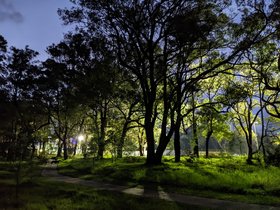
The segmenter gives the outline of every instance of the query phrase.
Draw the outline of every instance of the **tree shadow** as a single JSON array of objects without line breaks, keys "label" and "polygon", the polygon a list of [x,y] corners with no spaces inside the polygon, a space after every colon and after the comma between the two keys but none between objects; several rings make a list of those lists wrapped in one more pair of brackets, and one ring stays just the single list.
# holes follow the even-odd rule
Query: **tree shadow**
[{"label": "tree shadow", "polygon": [[145,174],[145,179],[150,181],[145,181],[140,182],[142,187],[143,187],[143,195],[144,197],[148,197],[159,198],[159,194],[158,191],[159,185],[158,183],[154,181],[155,182],[150,182],[151,177],[153,177],[153,167],[146,167]]}]

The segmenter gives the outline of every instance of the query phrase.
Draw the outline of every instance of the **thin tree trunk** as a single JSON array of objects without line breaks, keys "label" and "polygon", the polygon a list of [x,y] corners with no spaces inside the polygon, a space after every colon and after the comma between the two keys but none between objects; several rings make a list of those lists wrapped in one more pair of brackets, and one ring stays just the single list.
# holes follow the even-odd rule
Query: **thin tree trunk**
[{"label": "thin tree trunk", "polygon": [[206,156],[204,157],[208,158],[209,156],[209,144],[211,136],[212,136],[213,130],[208,130],[206,137]]},{"label": "thin tree trunk", "polygon": [[[248,164],[252,164],[253,162],[252,163],[253,155],[252,140],[252,130],[249,130],[248,133],[247,145],[248,147],[248,153],[247,160],[246,160]],[[251,128],[249,125],[249,129]]]},{"label": "thin tree trunk", "polygon": [[63,140],[63,156],[64,160],[67,160],[68,158],[68,150],[67,143],[67,139],[66,136]]},{"label": "thin tree trunk", "polygon": [[195,112],[195,102],[194,93],[192,93],[192,124],[193,138],[193,142],[194,146],[193,149],[193,153],[195,157],[199,157],[199,152],[198,141],[197,126]]},{"label": "thin tree trunk", "polygon": [[263,99],[263,95],[261,90],[261,86],[259,82],[259,95],[260,101],[259,99],[261,110],[260,115],[261,113],[261,130],[260,145],[261,149],[262,147],[263,158],[265,163],[267,163],[266,150],[264,144],[264,138],[266,134],[265,133],[264,118],[264,114],[263,107],[264,107],[262,99]]},{"label": "thin tree trunk", "polygon": [[138,141],[139,148],[139,152],[140,156],[144,156],[145,153],[144,150],[145,149],[143,145],[144,144],[143,140],[144,130],[139,128]]},{"label": "thin tree trunk", "polygon": [[194,112],[193,110],[193,127],[192,125],[193,131],[193,138],[194,146],[193,150],[194,156],[199,157],[199,152],[198,141],[197,126]]},{"label": "thin tree trunk", "polygon": [[177,106],[176,108],[177,116],[175,124],[174,144],[175,158],[175,162],[180,162],[181,152],[180,138],[180,134],[181,118],[181,108],[182,92],[181,88],[182,88],[181,80],[182,80],[180,72],[179,72],[177,76],[177,86],[176,90],[177,94],[176,93],[177,98],[176,105]]},{"label": "thin tree trunk", "polygon": [[35,153],[36,149],[34,141],[34,138],[32,141],[32,150],[30,159],[33,160]]},{"label": "thin tree trunk", "polygon": [[105,139],[106,135],[107,119],[107,108],[108,104],[105,100],[104,105],[104,107],[101,107],[100,114],[101,125],[100,126],[100,137],[98,143],[98,149],[97,158],[99,159],[103,159],[104,152],[105,148]]},{"label": "thin tree trunk", "polygon": [[177,124],[175,128],[174,142],[175,158],[175,162],[180,162],[181,153],[180,138],[180,125],[179,125],[176,123]]}]

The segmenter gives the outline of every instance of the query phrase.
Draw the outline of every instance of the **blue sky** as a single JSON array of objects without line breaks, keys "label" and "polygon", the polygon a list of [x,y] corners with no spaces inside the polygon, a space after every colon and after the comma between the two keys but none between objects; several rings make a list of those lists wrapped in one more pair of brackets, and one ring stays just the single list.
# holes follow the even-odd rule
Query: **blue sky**
[{"label": "blue sky", "polygon": [[46,47],[53,43],[57,43],[63,38],[63,34],[69,30],[69,27],[63,26],[62,22],[57,14],[57,9],[60,8],[71,7],[71,4],[69,0],[0,0],[0,33],[8,42],[8,46],[14,46],[18,48],[24,48],[27,44],[32,49],[36,50],[41,54],[38,58],[41,60],[47,59],[47,55],[45,52]]}]

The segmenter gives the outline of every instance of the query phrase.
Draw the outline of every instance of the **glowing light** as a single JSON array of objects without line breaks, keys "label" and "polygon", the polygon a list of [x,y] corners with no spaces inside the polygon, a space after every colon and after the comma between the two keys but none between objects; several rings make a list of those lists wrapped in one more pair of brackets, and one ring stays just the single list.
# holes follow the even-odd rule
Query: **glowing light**
[{"label": "glowing light", "polygon": [[84,140],[84,136],[83,135],[79,135],[78,138],[79,141],[83,141]]}]

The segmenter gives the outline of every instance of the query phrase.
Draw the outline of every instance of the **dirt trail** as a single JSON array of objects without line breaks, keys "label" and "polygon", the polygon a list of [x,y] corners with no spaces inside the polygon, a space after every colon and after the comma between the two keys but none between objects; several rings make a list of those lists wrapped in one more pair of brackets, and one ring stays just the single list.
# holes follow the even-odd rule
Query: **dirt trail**
[{"label": "dirt trail", "polygon": [[89,180],[85,180],[62,175],[58,174],[56,168],[58,167],[54,164],[47,164],[42,172],[42,175],[50,178],[55,181],[59,181],[67,183],[77,184],[85,186],[89,186],[93,187],[98,190],[104,190],[115,191],[143,197],[162,199],[165,200],[182,203],[189,205],[211,208],[215,209],[232,210],[243,210],[241,209],[248,210],[280,210],[280,207],[268,206],[266,205],[250,204],[239,202],[215,199],[184,195],[170,192],[166,192],[159,188],[155,189],[149,189],[136,187],[132,187],[117,185]]}]

